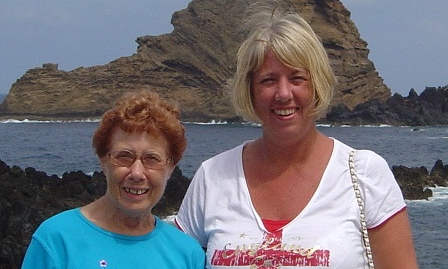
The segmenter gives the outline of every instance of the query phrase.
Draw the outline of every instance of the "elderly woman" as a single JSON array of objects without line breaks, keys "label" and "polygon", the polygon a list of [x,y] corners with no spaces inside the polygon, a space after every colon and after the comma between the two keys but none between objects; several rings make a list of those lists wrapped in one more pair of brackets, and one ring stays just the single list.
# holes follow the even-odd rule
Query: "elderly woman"
[{"label": "elderly woman", "polygon": [[93,138],[93,145],[107,180],[107,190],[104,196],[86,206],[63,212],[43,222],[34,234],[24,260],[22,268],[134,268],[204,268],[205,258],[204,251],[195,240],[172,226],[162,221],[150,212],[163,195],[168,180],[175,166],[181,158],[186,146],[185,130],[179,120],[179,113],[177,107],[159,98],[157,94],[145,91],[126,95],[119,100],[115,107],[105,112]]},{"label": "elderly woman", "polygon": [[204,162],[197,171],[189,188],[176,218],[177,225],[184,231],[196,238],[207,251],[207,268],[364,268],[376,266],[382,269],[416,269],[417,265],[405,202],[393,175],[384,159],[370,150],[360,150],[353,154],[351,147],[321,133],[316,126],[316,120],[324,114],[330,102],[335,79],[325,50],[313,30],[296,12],[283,12],[279,6],[265,6],[258,3],[253,6],[258,8],[246,22],[249,35],[238,50],[236,75],[232,87],[234,104],[238,113],[248,120],[262,124],[262,136],[254,141],[248,141]]}]

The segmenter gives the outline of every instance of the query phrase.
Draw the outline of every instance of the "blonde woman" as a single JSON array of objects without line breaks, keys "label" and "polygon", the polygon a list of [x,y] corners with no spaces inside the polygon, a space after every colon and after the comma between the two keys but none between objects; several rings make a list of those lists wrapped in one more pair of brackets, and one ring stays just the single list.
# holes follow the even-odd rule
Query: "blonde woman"
[{"label": "blonde woman", "polygon": [[[318,38],[309,25],[296,13],[282,12],[279,7],[255,5],[258,9],[246,22],[249,34],[239,49],[236,75],[232,87],[234,104],[237,112],[246,119],[262,124],[262,136],[216,156],[204,162],[197,171],[186,195],[176,219],[177,226],[198,240],[207,251],[207,268],[368,268],[368,260],[363,242],[363,232],[358,203],[349,169],[349,155],[353,148],[321,133],[316,129],[316,120],[324,114],[330,102],[334,85],[336,81],[326,53]],[[364,200],[366,225],[376,268],[389,269],[416,269],[417,264],[406,207],[402,194],[385,160],[372,151],[358,150],[354,157],[354,165],[359,183],[360,199]]]}]

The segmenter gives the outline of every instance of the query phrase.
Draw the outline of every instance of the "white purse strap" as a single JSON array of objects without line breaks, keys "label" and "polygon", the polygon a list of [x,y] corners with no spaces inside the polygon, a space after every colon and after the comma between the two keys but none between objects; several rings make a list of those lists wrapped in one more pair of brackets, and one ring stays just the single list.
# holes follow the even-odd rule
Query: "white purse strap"
[{"label": "white purse strap", "polygon": [[361,196],[357,177],[355,172],[354,163],[354,155],[356,151],[352,150],[349,155],[349,165],[352,182],[356,197],[359,209],[360,214],[360,218],[362,233],[367,258],[369,267],[370,269],[374,269],[374,267],[371,249],[365,218],[364,205],[364,203]]}]

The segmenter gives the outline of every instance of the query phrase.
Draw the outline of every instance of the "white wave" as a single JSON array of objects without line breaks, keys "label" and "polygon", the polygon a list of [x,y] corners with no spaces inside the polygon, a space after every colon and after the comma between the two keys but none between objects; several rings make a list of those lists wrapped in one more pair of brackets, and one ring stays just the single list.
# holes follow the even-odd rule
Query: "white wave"
[{"label": "white wave", "polygon": [[90,119],[71,120],[35,120],[23,119],[25,120],[10,119],[0,120],[0,123],[71,123],[90,122],[98,122],[101,120],[97,118],[92,119],[88,118]]},{"label": "white wave", "polygon": [[228,122],[226,121],[219,121],[213,120],[209,122],[188,122],[191,124],[206,125],[219,125],[228,124]]},{"label": "white wave", "polygon": [[362,127],[377,128],[393,127],[392,125],[382,124],[378,125],[359,125]]},{"label": "white wave", "polygon": [[440,203],[444,204],[448,203],[448,187],[432,187],[428,188],[431,189],[433,195],[426,200],[406,200],[406,203],[410,204],[421,203]]},{"label": "white wave", "polygon": [[183,124],[200,125],[245,125],[252,126],[261,127],[261,124],[248,122],[229,123],[226,121],[219,121],[213,120],[209,122],[194,122],[182,121]]},{"label": "white wave", "polygon": [[433,194],[433,196],[429,198],[430,202],[431,200],[433,201],[448,200],[448,187],[436,187],[434,188],[429,188],[432,190]]}]

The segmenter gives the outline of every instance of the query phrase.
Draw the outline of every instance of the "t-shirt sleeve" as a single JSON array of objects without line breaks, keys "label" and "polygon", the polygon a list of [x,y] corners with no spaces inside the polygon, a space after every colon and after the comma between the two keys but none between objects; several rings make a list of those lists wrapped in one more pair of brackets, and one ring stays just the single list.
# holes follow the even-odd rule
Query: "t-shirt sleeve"
[{"label": "t-shirt sleeve", "polygon": [[355,170],[359,181],[362,198],[363,196],[366,218],[367,228],[371,229],[380,225],[397,213],[405,208],[406,206],[401,190],[386,160],[374,152],[366,150],[358,150],[355,155]]},{"label": "t-shirt sleeve", "polygon": [[56,268],[54,263],[51,257],[38,239],[33,236],[33,237],[27,250],[22,264],[22,269],[38,269],[40,268],[45,269],[49,269]]},{"label": "t-shirt sleeve", "polygon": [[202,247],[206,247],[208,241],[204,231],[204,213],[205,197],[204,168],[202,164],[195,174],[186,193],[177,215],[175,219],[176,224],[180,229],[194,238],[199,242]]}]

